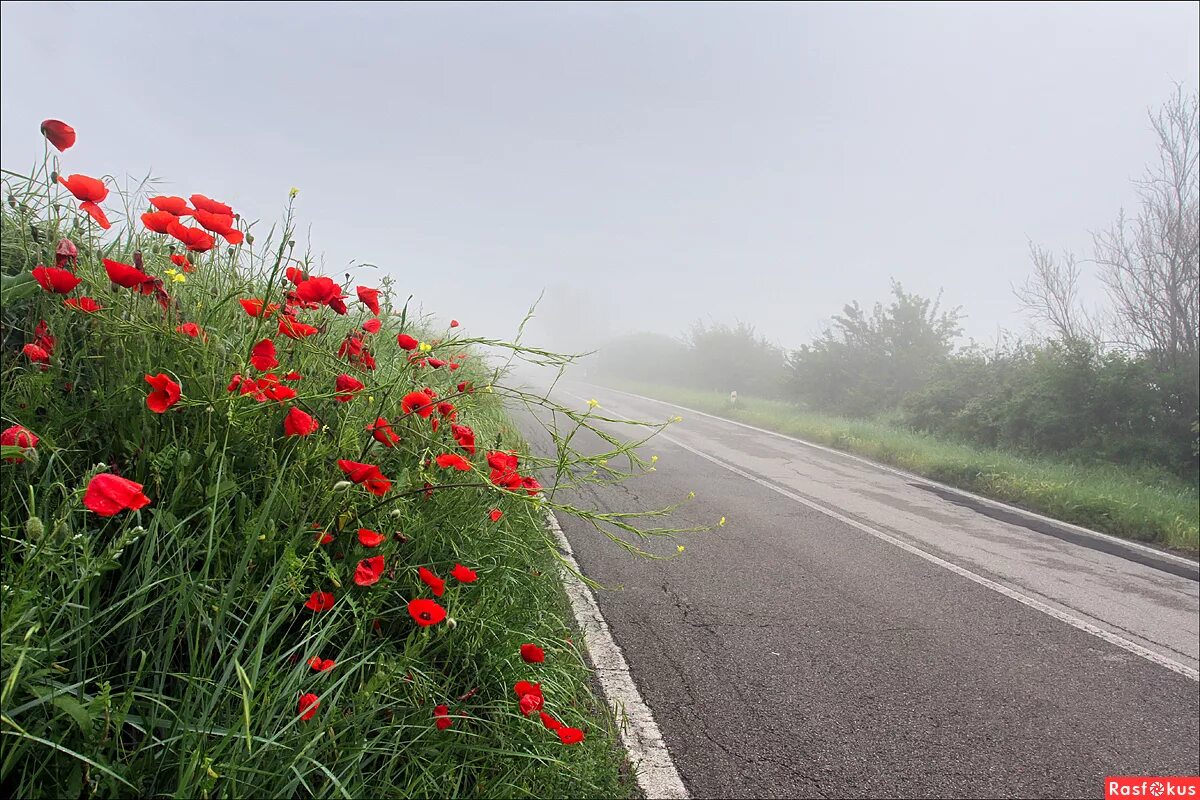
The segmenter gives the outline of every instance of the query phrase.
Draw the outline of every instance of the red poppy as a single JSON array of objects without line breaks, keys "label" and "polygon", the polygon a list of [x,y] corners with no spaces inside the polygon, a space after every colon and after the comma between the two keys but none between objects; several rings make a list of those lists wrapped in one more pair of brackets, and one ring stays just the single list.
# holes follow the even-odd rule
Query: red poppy
[{"label": "red poppy", "polygon": [[432,591],[435,596],[440,597],[444,594],[445,586],[445,581],[437,576],[431,571],[425,567],[420,567],[418,572],[420,580],[426,584]]},{"label": "red poppy", "polygon": [[164,234],[168,233],[169,226],[173,223],[178,223],[178,217],[168,212],[159,210],[159,211],[143,213],[140,218],[146,228],[156,233]]},{"label": "red poppy", "polygon": [[476,451],[475,436],[474,432],[470,427],[462,425],[455,424],[451,426],[451,432],[453,437],[459,446],[470,455],[474,455]]},{"label": "red poppy", "polygon": [[261,316],[265,318],[270,316],[279,309],[279,305],[274,303],[266,304],[264,313],[264,301],[261,299],[254,298],[252,299],[239,299],[239,302],[247,314],[252,317],[257,317]]},{"label": "red poppy", "polygon": [[584,732],[578,728],[562,726],[557,729],[557,734],[559,738],[564,745],[572,745],[584,741]]},{"label": "red poppy", "polygon": [[145,380],[153,389],[146,399],[146,406],[155,413],[161,414],[177,403],[181,395],[181,386],[165,373],[161,373],[153,376],[146,375]]},{"label": "red poppy", "polygon": [[186,335],[193,338],[205,338],[206,335],[203,329],[194,322],[188,322],[180,325],[175,328],[176,332]]},{"label": "red poppy", "polygon": [[526,681],[520,681],[515,684],[514,688],[519,698],[519,706],[523,715],[527,716],[534,711],[540,711],[544,706],[544,700],[539,683],[530,683]]},{"label": "red poppy", "polygon": [[337,402],[348,402],[354,398],[357,392],[361,391],[366,387],[361,382],[349,375],[344,373],[338,375],[335,381],[335,387],[336,393],[334,397]]},{"label": "red poppy", "polygon": [[316,536],[318,545],[322,545],[332,543],[335,539],[334,535],[328,531],[320,530],[319,526],[313,526],[318,528]]},{"label": "red poppy", "polygon": [[314,335],[320,332],[319,328],[308,324],[297,321],[294,317],[287,315],[280,315],[278,326],[278,332],[294,340],[296,340]]},{"label": "red poppy", "polygon": [[114,283],[125,288],[135,288],[140,290],[142,286],[152,281],[150,276],[133,266],[108,259],[103,259],[103,264],[110,280]]},{"label": "red poppy", "polygon": [[397,337],[397,344],[403,349],[409,351],[415,350],[419,345],[419,341],[408,334],[400,333]]},{"label": "red poppy", "polygon": [[442,401],[437,404],[437,410],[441,416],[453,419],[457,417],[456,411],[454,405],[447,401]]},{"label": "red poppy", "polygon": [[303,605],[307,608],[314,612],[321,612],[326,611],[332,608],[335,602],[334,594],[328,592],[314,591],[310,596],[309,600]]},{"label": "red poppy", "polygon": [[[0,445],[8,447],[17,447],[29,450],[35,449],[40,439],[29,430],[20,425],[13,425],[0,433]],[[3,459],[8,463],[21,463],[25,459],[19,455]]]},{"label": "red poppy", "polygon": [[383,496],[391,486],[391,481],[385,477],[377,466],[343,459],[338,459],[338,466],[347,476],[354,483],[362,485],[374,495]]},{"label": "red poppy", "polygon": [[181,268],[185,273],[189,273],[193,271],[194,267],[185,255],[179,254],[171,254],[169,257],[171,262],[176,266]]},{"label": "red poppy", "polygon": [[187,216],[193,214],[193,209],[188,206],[187,202],[184,198],[176,196],[157,196],[149,199],[149,201],[152,206],[160,211],[168,213],[178,217]]},{"label": "red poppy", "polygon": [[446,610],[435,601],[425,598],[418,598],[410,601],[407,606],[409,614],[418,625],[426,627],[439,623],[446,618]]},{"label": "red poppy", "polygon": [[458,471],[468,471],[471,467],[471,463],[459,455],[450,453],[439,454],[436,458],[436,462],[439,467],[443,469],[453,468]]},{"label": "red poppy", "polygon": [[234,216],[208,212],[198,208],[193,213],[194,220],[207,230],[222,236],[231,244],[240,244],[244,239],[244,234],[234,226]]},{"label": "red poppy", "polygon": [[447,362],[438,358],[430,357],[426,359],[427,365],[432,368],[439,368],[445,365]]},{"label": "red poppy", "polygon": [[73,174],[66,177],[58,176],[58,182],[62,185],[77,199],[83,202],[100,203],[106,198],[109,191],[102,180],[79,174]]},{"label": "red poppy", "polygon": [[476,581],[478,576],[476,572],[460,564],[456,564],[450,575],[458,581],[462,583],[471,583]]},{"label": "red poppy", "polygon": [[459,326],[460,324],[458,320],[454,319],[451,319],[449,327],[451,328],[455,328]]},{"label": "red poppy", "polygon": [[300,697],[298,709],[298,713],[302,721],[308,721],[315,715],[320,705],[319,697],[315,694],[311,693],[305,693]]},{"label": "red poppy", "polygon": [[456,387],[458,392],[464,394],[470,394],[474,392],[474,388],[470,382],[465,381],[459,383]]},{"label": "red poppy", "polygon": [[56,248],[55,255],[56,257],[55,266],[59,268],[69,268],[73,269],[77,264],[78,254],[78,250],[74,243],[66,238],[61,238]]},{"label": "red poppy", "polygon": [[386,418],[379,416],[373,424],[366,426],[366,430],[370,431],[374,439],[390,449],[400,441],[400,437],[394,432]]},{"label": "red poppy", "polygon": [[35,344],[27,344],[22,347],[22,351],[33,363],[49,364],[50,360],[50,353],[43,348]]},{"label": "red poppy", "polygon": [[324,672],[333,669],[336,664],[335,660],[331,659],[323,659],[317,655],[308,660],[307,664],[316,672]]},{"label": "red poppy", "polygon": [[94,313],[104,308],[96,302],[93,298],[85,296],[78,298],[69,298],[64,300],[64,305],[89,314]]},{"label": "red poppy", "polygon": [[449,716],[449,711],[448,706],[443,704],[436,706],[433,713],[436,727],[440,730],[445,730],[452,726],[452,720]]},{"label": "red poppy", "polygon": [[188,251],[205,252],[212,249],[215,245],[215,241],[212,236],[199,227],[186,226],[176,221],[168,224],[166,232],[187,246]]},{"label": "red poppy", "polygon": [[192,194],[190,198],[192,205],[197,209],[211,214],[215,214],[233,216],[234,212],[231,207],[223,203],[211,199],[201,194]]},{"label": "red poppy", "polygon": [[250,362],[254,368],[263,371],[276,367],[279,363],[276,356],[276,348],[273,341],[269,338],[264,338],[253,346],[251,351]]},{"label": "red poppy", "polygon": [[316,432],[321,424],[312,416],[296,407],[291,407],[284,420],[284,428],[285,436],[297,436],[304,437]]},{"label": "red poppy", "polygon": [[360,528],[357,533],[358,540],[363,546],[373,548],[383,543],[387,538],[386,536],[370,529]]},{"label": "red poppy", "polygon": [[531,694],[540,697],[543,695],[540,687],[540,683],[533,683],[526,681],[519,681],[514,684],[514,690],[517,696],[520,697]]},{"label": "red poppy", "polygon": [[151,500],[142,493],[143,485],[109,473],[101,473],[91,479],[86,489],[83,501],[86,508],[101,516],[112,516],[123,510],[137,510],[149,504]]},{"label": "red poppy", "polygon": [[362,328],[366,333],[375,334],[381,329],[382,322],[377,318],[371,318],[363,323]]},{"label": "red poppy", "polygon": [[295,294],[301,301],[327,305],[342,298],[341,287],[329,277],[323,276],[318,276],[305,279],[296,284]]},{"label": "red poppy", "polygon": [[525,643],[520,646],[520,654],[522,659],[527,663],[543,663],[545,657],[543,649],[536,645],[531,643]]},{"label": "red poppy", "polygon": [[374,315],[380,314],[380,307],[378,298],[379,290],[374,288],[370,288],[365,286],[356,286],[356,293],[359,300],[371,310]]},{"label": "red poppy", "polygon": [[111,228],[111,223],[108,219],[105,213],[95,202],[85,201],[80,204],[80,209],[87,213],[102,229],[107,229]]},{"label": "red poppy", "polygon": [[284,380],[295,381],[302,380],[303,376],[299,373],[297,371],[293,370],[284,375]]},{"label": "red poppy", "polygon": [[360,561],[355,569],[354,581],[357,585],[365,587],[375,584],[379,581],[384,569],[385,564],[383,555],[366,558]]},{"label": "red poppy", "polygon": [[74,145],[76,138],[76,133],[73,127],[62,121],[48,118],[41,123],[41,132],[55,148],[62,152]]},{"label": "red poppy", "polygon": [[562,727],[562,723],[543,711],[539,711],[539,715],[544,726],[549,730],[556,731]]},{"label": "red poppy", "polygon": [[434,406],[429,395],[423,392],[411,392],[403,397],[401,403],[401,407],[404,414],[416,413],[423,418],[428,418],[434,410]]},{"label": "red poppy", "polygon": [[285,273],[286,279],[294,285],[297,285],[307,277],[305,272],[298,268],[290,266],[286,268]]},{"label": "red poppy", "polygon": [[491,521],[495,522],[499,521],[502,517],[503,513],[500,509],[496,508],[492,508],[489,512],[489,517]]},{"label": "red poppy", "polygon": [[31,271],[37,282],[45,291],[60,294],[66,294],[72,291],[82,280],[69,270],[65,269],[47,267],[39,265]]},{"label": "red poppy", "polygon": [[50,332],[47,322],[44,320],[40,320],[35,327],[34,334],[34,344],[36,345],[52,356],[56,345],[56,339]]}]

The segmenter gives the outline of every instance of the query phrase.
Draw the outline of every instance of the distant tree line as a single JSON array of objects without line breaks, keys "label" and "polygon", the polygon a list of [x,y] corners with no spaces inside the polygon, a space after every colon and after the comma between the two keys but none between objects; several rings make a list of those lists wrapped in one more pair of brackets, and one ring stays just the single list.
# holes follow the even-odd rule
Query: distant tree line
[{"label": "distant tree line", "polygon": [[906,426],[981,445],[1090,461],[1155,465],[1195,481],[1200,451],[1200,145],[1197,97],[1180,92],[1150,120],[1158,139],[1158,160],[1139,183],[1140,208],[1131,219],[1122,213],[1111,228],[1095,236],[1091,258],[1107,297],[1104,306],[1086,310],[1079,300],[1080,260],[1069,252],[1059,259],[1031,243],[1032,277],[1014,292],[1039,325],[1041,337],[1031,342],[1009,336],[993,347],[959,346],[961,310],[907,291],[893,281],[890,302],[867,309],[850,302],[815,340],[789,352],[768,341],[747,324],[696,323],[682,339],[641,333],[614,341],[600,351],[594,368],[599,375],[788,400],[811,409],[853,416],[886,416]]}]

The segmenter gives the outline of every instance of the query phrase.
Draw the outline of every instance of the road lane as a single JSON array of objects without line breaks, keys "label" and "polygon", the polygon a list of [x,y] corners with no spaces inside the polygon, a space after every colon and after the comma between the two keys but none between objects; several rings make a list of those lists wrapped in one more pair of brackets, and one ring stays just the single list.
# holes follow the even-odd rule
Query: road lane
[{"label": "road lane", "polygon": [[[698,497],[680,510],[679,524],[704,524],[726,515],[727,528],[686,539],[686,554],[668,562],[633,559],[577,520],[560,520],[587,576],[623,590],[598,594],[600,605],[689,788],[695,796],[1097,796],[1105,774],[1198,772],[1198,683],[996,593],[666,441],[648,450],[662,456],[657,473],[614,489],[590,490],[576,500],[618,510],[666,505],[695,490]],[[1189,578],[987,516],[867,465],[717,421],[691,417],[669,431],[673,439],[812,497],[920,547],[1115,629],[1180,662],[1196,664],[1197,583]],[[637,418],[664,419],[674,410],[589,387],[605,409]],[[675,542],[658,542],[650,548],[673,553]],[[562,392],[559,401],[583,405]]]}]

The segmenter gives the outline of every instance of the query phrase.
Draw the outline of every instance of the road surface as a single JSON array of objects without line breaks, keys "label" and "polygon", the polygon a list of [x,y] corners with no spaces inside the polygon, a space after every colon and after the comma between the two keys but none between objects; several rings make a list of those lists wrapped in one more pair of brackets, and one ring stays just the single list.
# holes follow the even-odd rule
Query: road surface
[{"label": "road surface", "polygon": [[[696,492],[672,520],[679,526],[728,523],[715,531],[645,544],[652,551],[671,556],[681,542],[687,550],[672,560],[637,559],[569,515],[558,517],[586,577],[620,590],[597,592],[600,608],[658,725],[687,791],[694,797],[1100,797],[1108,774],[1179,775],[1200,773],[1200,586],[1196,564],[989,505],[906,474],[772,434],[601,387],[568,383],[553,394],[557,402],[584,410],[587,397],[599,400],[597,413],[660,421],[680,413],[686,418],[642,450],[660,456],[655,473],[621,485],[576,493],[570,501],[618,511],[666,506]],[[547,447],[546,435],[526,416],[521,424],[535,449]],[[574,440],[586,452],[601,452],[601,441],[590,433]]]}]

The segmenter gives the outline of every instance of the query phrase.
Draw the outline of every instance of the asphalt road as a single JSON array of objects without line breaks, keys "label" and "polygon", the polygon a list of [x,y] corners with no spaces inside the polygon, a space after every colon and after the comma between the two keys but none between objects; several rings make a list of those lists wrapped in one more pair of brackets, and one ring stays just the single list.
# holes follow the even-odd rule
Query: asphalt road
[{"label": "asphalt road", "polygon": [[[580,490],[564,500],[617,511],[662,507],[696,493],[672,518],[678,526],[713,524],[724,515],[726,527],[644,545],[653,552],[673,555],[681,542],[687,551],[669,560],[636,559],[583,522],[559,515],[585,576],[615,589],[596,596],[692,797],[1102,797],[1105,775],[1200,773],[1200,598],[1195,565],[995,508],[867,462],[599,387],[567,384],[554,399],[582,410],[585,397],[600,400],[598,412],[659,421],[680,413],[686,418],[642,451],[660,456],[655,473],[614,487]],[[546,434],[526,415],[521,423],[535,448],[547,447]],[[585,433],[573,442],[587,453],[602,450],[599,438]],[[1132,643],[1132,650],[1095,635],[1098,630]],[[1033,601],[1024,605],[1003,590]]]}]

